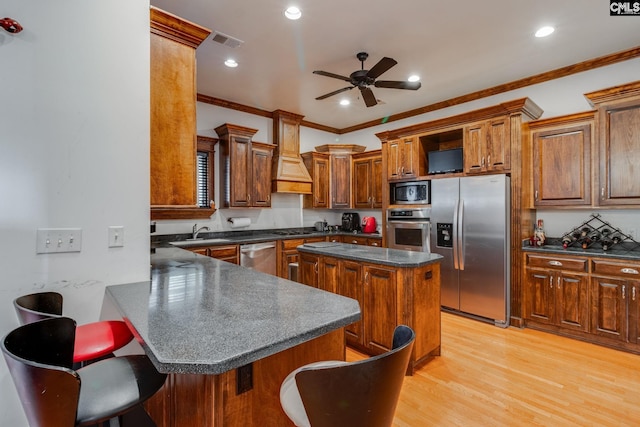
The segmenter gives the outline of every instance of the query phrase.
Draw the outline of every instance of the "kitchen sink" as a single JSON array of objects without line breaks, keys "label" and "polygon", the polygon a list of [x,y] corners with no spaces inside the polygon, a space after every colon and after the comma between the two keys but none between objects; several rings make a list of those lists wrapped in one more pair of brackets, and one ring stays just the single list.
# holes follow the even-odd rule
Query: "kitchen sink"
[{"label": "kitchen sink", "polygon": [[230,239],[220,238],[204,239],[206,238],[200,238],[196,239],[186,239],[188,240],[169,242],[172,246],[182,247],[197,246],[211,244],[223,243],[232,241]]}]

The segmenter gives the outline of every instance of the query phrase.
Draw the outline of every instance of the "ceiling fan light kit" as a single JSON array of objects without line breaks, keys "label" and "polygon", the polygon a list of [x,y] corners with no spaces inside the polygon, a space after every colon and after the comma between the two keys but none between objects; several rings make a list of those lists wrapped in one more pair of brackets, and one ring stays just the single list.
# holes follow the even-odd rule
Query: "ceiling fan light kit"
[{"label": "ceiling fan light kit", "polygon": [[359,52],[356,56],[361,63],[361,69],[355,71],[348,77],[320,70],[312,71],[316,74],[349,82],[351,85],[315,98],[321,100],[351,89],[358,87],[366,106],[370,107],[374,106],[378,103],[373,92],[368,86],[372,86],[382,88],[416,90],[421,87],[421,82],[401,81],[375,81],[378,77],[397,64],[397,61],[388,57],[384,57],[369,70],[364,70],[364,62],[368,57],[367,52]]}]

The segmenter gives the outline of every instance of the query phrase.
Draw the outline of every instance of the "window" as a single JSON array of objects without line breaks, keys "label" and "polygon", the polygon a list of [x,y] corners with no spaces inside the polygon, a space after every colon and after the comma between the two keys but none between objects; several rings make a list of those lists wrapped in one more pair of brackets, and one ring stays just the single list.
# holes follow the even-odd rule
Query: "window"
[{"label": "window", "polygon": [[197,136],[197,200],[199,208],[210,208],[214,206],[214,157],[214,147],[217,141],[215,138],[201,136]]}]

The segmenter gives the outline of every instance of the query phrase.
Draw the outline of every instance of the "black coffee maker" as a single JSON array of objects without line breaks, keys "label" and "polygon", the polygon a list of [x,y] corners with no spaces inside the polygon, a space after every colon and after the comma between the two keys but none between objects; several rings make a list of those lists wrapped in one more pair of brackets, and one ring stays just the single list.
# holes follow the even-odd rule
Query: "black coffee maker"
[{"label": "black coffee maker", "polygon": [[360,218],[359,214],[354,212],[348,212],[342,214],[342,231],[351,232],[356,231],[360,231],[361,227]]}]

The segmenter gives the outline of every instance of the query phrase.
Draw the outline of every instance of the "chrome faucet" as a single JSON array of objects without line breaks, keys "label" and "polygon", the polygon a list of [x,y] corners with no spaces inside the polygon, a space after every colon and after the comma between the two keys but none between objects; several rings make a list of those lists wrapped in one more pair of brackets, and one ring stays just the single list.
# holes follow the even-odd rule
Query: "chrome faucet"
[{"label": "chrome faucet", "polygon": [[193,240],[197,239],[198,234],[203,230],[209,231],[210,229],[209,227],[205,226],[198,228],[197,229],[197,224],[198,223],[194,224],[192,231],[193,231],[192,238]]}]

